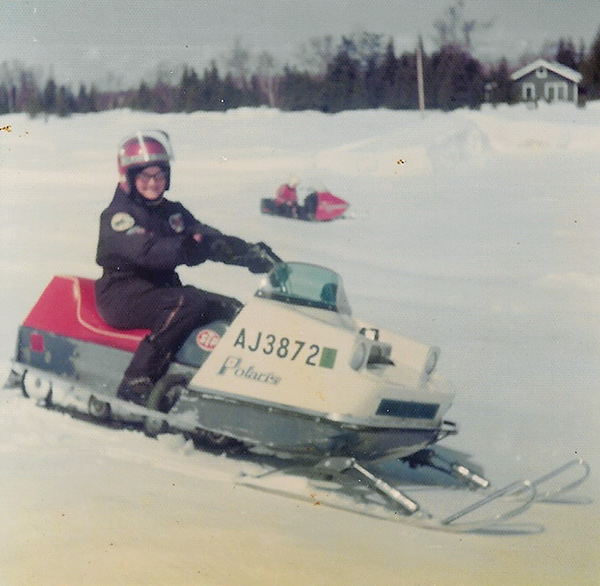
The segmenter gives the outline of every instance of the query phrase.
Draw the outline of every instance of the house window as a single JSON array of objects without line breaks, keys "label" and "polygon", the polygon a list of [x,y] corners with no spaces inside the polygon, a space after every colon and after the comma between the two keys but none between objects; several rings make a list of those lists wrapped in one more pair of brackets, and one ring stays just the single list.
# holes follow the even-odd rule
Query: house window
[{"label": "house window", "polygon": [[545,67],[541,66],[542,67],[537,68],[536,72],[536,76],[540,79],[543,79],[547,77],[547,70]]},{"label": "house window", "polygon": [[535,85],[532,83],[523,83],[522,88],[522,97],[524,101],[532,101],[536,99]]},{"label": "house window", "polygon": [[544,97],[548,102],[557,101],[568,101],[568,84],[565,82],[555,82],[553,83],[546,83],[544,87]]}]

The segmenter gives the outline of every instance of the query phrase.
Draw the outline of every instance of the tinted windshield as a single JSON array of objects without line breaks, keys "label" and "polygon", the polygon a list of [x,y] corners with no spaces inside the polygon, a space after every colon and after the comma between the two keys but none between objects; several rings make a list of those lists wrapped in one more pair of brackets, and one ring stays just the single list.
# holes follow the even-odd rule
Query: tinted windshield
[{"label": "tinted windshield", "polygon": [[260,289],[256,292],[256,296],[277,300],[296,305],[319,308],[346,314],[350,314],[351,310],[344,291],[341,278],[338,274],[324,267],[302,263],[282,263],[273,268],[261,285]]}]

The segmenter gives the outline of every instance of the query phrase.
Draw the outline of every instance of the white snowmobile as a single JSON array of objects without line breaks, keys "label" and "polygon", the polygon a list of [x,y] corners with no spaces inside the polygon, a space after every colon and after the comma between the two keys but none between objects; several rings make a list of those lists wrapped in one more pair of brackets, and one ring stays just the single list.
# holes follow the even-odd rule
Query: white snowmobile
[{"label": "white snowmobile", "polygon": [[[247,451],[283,458],[305,477],[324,477],[356,492],[371,515],[374,501],[395,519],[403,518],[428,527],[453,531],[486,528],[522,512],[558,477],[559,485],[545,491],[546,498],[570,489],[582,483],[590,469],[583,460],[572,461],[539,480],[514,483],[443,519],[435,519],[413,499],[367,468],[369,463],[384,458],[404,459],[412,467],[424,466],[440,470],[474,488],[489,492],[489,481],[463,464],[444,459],[429,446],[457,431],[457,426],[444,418],[454,398],[446,383],[435,374],[440,350],[353,318],[340,276],[327,268],[305,263],[278,263],[264,279],[255,295],[246,305],[234,308],[232,322],[217,321],[196,329],[182,346],[165,376],[157,383],[145,408],[116,398],[116,388],[135,349],[147,330],[116,330],[105,323],[96,310],[93,280],[74,276],[55,276],[20,327],[11,378],[22,386],[24,394],[43,404],[88,413],[92,418],[141,424],[149,436],[167,432],[185,433],[201,445],[219,446],[226,450],[243,446]],[[275,465],[259,477],[245,476],[240,482],[258,488],[286,493],[273,480],[283,472]],[[336,499],[334,505],[357,509]]]}]

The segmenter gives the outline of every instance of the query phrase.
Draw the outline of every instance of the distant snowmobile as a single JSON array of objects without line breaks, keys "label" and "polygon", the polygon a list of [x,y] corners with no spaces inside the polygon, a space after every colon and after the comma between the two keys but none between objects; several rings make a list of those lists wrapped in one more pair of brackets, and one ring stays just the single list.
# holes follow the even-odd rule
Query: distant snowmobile
[{"label": "distant snowmobile", "polygon": [[303,205],[298,205],[278,204],[275,198],[263,198],[261,201],[261,213],[269,215],[274,215],[308,221],[324,222],[333,220],[337,218],[341,218],[349,207],[349,203],[327,191],[314,191],[305,197]]},{"label": "distant snowmobile", "polygon": [[[415,500],[366,467],[377,459],[401,459],[413,468],[428,467],[442,472],[463,484],[487,492],[490,482],[463,462],[447,460],[429,446],[457,432],[457,425],[444,419],[454,397],[436,371],[440,350],[353,318],[340,276],[331,270],[314,264],[277,262],[249,303],[236,305],[232,322],[216,321],[196,329],[183,344],[165,376],[155,385],[146,408],[116,398],[116,388],[133,353],[148,330],[116,330],[104,322],[96,310],[93,280],[75,276],[55,276],[19,328],[11,376],[25,394],[44,406],[71,409],[95,418],[141,425],[150,437],[165,432],[184,433],[199,444],[247,450],[300,465],[305,479],[315,475],[328,478],[328,495],[335,480],[350,493],[346,508],[368,514],[385,510],[383,517],[447,531],[465,531],[486,528],[522,512],[541,496],[547,499],[581,484],[590,470],[583,460],[572,461],[538,480],[513,483],[442,519],[434,518]],[[272,467],[265,475],[242,478],[241,483],[264,490],[286,492],[275,482],[280,471]],[[558,479],[560,485],[546,488]]]}]

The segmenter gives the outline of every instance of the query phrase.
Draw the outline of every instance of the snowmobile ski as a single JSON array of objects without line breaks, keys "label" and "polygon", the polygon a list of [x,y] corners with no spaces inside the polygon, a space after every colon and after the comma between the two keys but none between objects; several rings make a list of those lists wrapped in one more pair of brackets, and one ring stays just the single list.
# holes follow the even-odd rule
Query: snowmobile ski
[{"label": "snowmobile ski", "polygon": [[[473,532],[490,530],[523,513],[536,501],[536,488],[530,480],[517,481],[484,496],[462,508],[442,517],[437,517],[428,511],[415,499],[374,474],[352,458],[329,458],[309,471],[294,467],[289,469],[273,468],[259,475],[243,473],[236,483],[253,489],[330,507],[380,519],[403,523],[445,532]],[[362,481],[351,483],[342,476],[348,473],[355,473]],[[325,480],[310,481],[314,473],[326,475]]]}]

